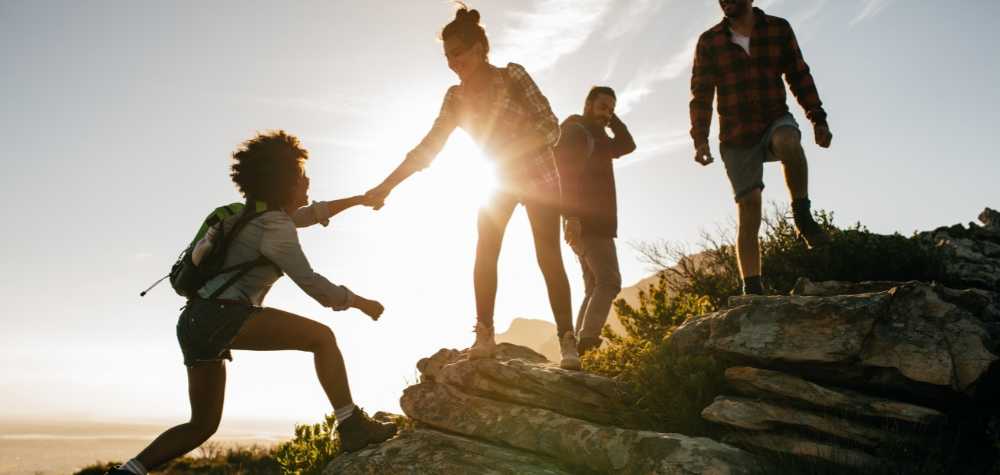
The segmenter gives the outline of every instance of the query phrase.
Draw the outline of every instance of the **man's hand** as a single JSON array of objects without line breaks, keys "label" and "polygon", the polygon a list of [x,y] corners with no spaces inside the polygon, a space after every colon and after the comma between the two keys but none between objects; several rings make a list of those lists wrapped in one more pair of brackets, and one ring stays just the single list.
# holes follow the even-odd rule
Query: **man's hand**
[{"label": "man's hand", "polygon": [[617,114],[612,113],[611,117],[608,123],[608,126],[613,129],[620,127],[624,127],[624,123],[621,120],[617,115]]},{"label": "man's hand", "polygon": [[564,225],[564,240],[575,250],[580,242],[582,234],[582,225],[579,218],[572,217],[570,218],[566,218]]},{"label": "man's hand", "polygon": [[694,160],[698,163],[704,166],[711,164],[714,160],[711,154],[710,146],[706,143],[705,144],[696,146],[696,152]]},{"label": "man's hand", "polygon": [[823,148],[828,148],[831,144],[833,136],[830,130],[828,125],[825,124],[815,125],[814,130],[815,140],[817,145]]},{"label": "man's hand", "polygon": [[381,209],[384,205],[385,200],[391,191],[391,189],[383,184],[369,190],[362,198],[362,204],[377,210]]},{"label": "man's hand", "polygon": [[376,301],[368,299],[355,295],[354,307],[360,310],[367,315],[374,321],[378,320],[384,310],[383,305]]}]

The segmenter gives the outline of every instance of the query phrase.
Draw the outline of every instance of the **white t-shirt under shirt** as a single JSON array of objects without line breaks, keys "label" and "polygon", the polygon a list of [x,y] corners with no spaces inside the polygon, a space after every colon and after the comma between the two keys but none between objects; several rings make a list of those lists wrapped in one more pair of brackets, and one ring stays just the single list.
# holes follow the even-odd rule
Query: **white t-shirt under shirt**
[{"label": "white t-shirt under shirt", "polygon": [[750,53],[750,36],[745,36],[740,34],[734,30],[730,30],[731,34],[732,42],[742,47],[749,56]]}]

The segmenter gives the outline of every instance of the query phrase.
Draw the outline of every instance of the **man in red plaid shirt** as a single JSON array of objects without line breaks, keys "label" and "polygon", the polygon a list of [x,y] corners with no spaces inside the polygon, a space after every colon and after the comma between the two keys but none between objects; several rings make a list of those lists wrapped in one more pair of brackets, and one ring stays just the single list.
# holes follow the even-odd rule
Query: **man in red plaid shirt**
[{"label": "man in red plaid shirt", "polygon": [[764,161],[782,161],[786,182],[791,195],[794,221],[801,236],[810,248],[827,244],[830,238],[812,216],[808,196],[807,161],[802,147],[800,130],[787,105],[782,74],[814,127],[816,144],[824,148],[829,147],[832,137],[809,67],[804,61],[792,28],[785,19],[767,15],[753,5],[753,0],[718,0],[725,16],[721,22],[702,34],[697,45],[691,83],[692,99],[690,103],[691,133],[696,150],[695,161],[703,165],[713,163],[708,141],[712,113],[711,106],[717,90],[720,125],[720,150],[738,207],[738,233],[737,252],[745,294],[763,294],[758,236],[761,220]]}]

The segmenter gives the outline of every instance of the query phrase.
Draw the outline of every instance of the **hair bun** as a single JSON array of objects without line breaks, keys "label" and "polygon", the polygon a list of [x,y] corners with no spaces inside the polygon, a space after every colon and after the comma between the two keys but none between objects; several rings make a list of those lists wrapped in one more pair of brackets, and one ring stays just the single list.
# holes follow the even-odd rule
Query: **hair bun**
[{"label": "hair bun", "polygon": [[466,7],[461,7],[456,12],[455,20],[460,21],[464,21],[469,22],[473,24],[478,25],[480,20],[480,15],[478,10],[472,9],[471,10]]}]

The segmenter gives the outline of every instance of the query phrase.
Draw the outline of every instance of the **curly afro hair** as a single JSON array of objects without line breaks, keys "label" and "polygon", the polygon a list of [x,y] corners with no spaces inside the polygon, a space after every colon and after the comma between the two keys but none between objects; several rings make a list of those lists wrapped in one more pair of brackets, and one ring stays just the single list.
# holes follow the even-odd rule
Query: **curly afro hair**
[{"label": "curly afro hair", "polygon": [[308,159],[308,151],[302,148],[298,138],[281,130],[260,133],[243,143],[232,155],[233,162],[230,177],[244,197],[265,202],[273,206],[282,207],[294,199],[294,191],[301,174],[304,160]]}]

